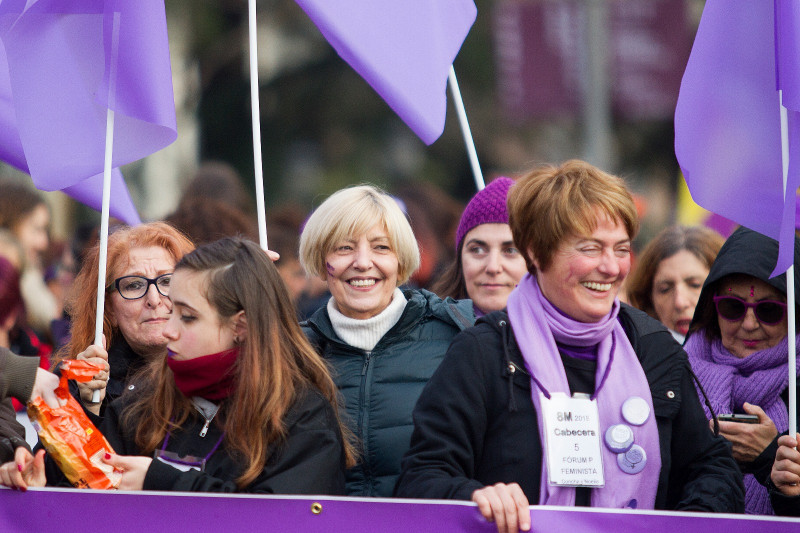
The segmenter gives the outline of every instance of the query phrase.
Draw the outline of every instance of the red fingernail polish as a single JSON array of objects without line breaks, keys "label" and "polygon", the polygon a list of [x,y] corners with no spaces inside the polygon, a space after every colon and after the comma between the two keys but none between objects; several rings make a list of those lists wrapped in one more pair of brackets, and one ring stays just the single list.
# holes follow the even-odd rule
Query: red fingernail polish
[{"label": "red fingernail polish", "polygon": [[105,453],[104,458],[107,460],[111,458],[111,454],[109,453]]},{"label": "red fingernail polish", "polygon": [[22,472],[24,468],[23,465],[19,464],[17,466],[19,472]]}]

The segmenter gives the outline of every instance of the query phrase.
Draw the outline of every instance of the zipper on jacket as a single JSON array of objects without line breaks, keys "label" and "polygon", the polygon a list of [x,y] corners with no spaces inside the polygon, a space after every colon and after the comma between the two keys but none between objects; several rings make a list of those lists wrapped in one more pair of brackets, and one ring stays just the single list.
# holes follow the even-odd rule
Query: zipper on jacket
[{"label": "zipper on jacket", "polygon": [[372,475],[370,470],[369,451],[369,440],[365,432],[365,423],[364,418],[367,407],[364,403],[368,397],[367,391],[368,383],[367,374],[369,367],[372,352],[365,352],[364,362],[362,366],[360,387],[359,392],[358,419],[357,425],[358,437],[361,443],[362,455],[360,467],[363,475],[363,489],[366,489],[368,495],[372,495]]},{"label": "zipper on jacket", "polygon": [[366,456],[366,441],[364,433],[364,419],[366,392],[367,382],[366,377],[371,357],[371,352],[365,352],[366,354],[362,367],[361,376],[361,381],[359,391],[358,418],[357,424],[359,436],[362,442],[363,449]]}]

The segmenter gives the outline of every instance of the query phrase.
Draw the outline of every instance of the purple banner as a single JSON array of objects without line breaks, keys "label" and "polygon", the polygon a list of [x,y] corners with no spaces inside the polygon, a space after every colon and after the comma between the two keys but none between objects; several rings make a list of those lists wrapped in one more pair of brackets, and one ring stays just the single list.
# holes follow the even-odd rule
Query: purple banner
[{"label": "purple banner", "polygon": [[[132,532],[171,531],[175,530],[199,532],[252,531],[327,531],[405,533],[437,531],[444,532],[494,532],[496,528],[481,517],[476,507],[468,502],[432,500],[366,499],[331,497],[304,497],[140,492],[135,493],[64,489],[31,489],[26,494],[0,488],[0,531],[7,533],[43,531],[78,532],[109,530]],[[706,533],[710,531],[746,531],[750,533],[800,533],[800,519],[695,513],[564,508],[535,506],[531,508],[533,533],[570,532],[647,533]]]}]

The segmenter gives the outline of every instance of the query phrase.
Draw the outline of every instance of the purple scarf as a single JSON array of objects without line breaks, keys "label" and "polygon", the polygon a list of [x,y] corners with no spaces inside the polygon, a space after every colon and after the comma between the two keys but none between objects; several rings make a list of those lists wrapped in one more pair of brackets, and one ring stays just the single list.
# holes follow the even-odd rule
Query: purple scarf
[{"label": "purple scarf", "polygon": [[[689,357],[693,371],[702,385],[716,414],[743,412],[742,405],[746,402],[760,406],[774,423],[780,434],[788,430],[788,409],[780,398],[781,392],[788,387],[788,343],[786,338],[776,345],[743,358],[732,355],[722,344],[720,338],[709,344],[703,331],[698,331],[689,338],[684,347]],[[744,479],[746,491],[746,514],[773,514],[767,490],[750,474],[745,474]],[[710,419],[712,415],[704,404],[705,415]]]},{"label": "purple scarf", "polygon": [[[649,384],[629,340],[617,318],[620,306],[616,299],[609,315],[597,323],[578,322],[564,315],[543,296],[535,278],[527,273],[509,297],[507,308],[511,325],[532,380],[532,400],[537,413],[541,413],[540,394],[560,392],[570,395],[569,385],[556,343],[578,346],[598,346],[595,397],[598,403],[601,436],[610,425],[625,423],[621,413],[622,403],[631,396],[638,396],[646,400],[650,407],[650,415],[643,426],[630,426],[634,433],[635,443],[645,449],[647,462],[643,472],[631,475],[624,472],[617,466],[617,456],[601,442],[605,484],[603,488],[592,489],[591,503],[593,507],[623,508],[635,499],[639,509],[653,509],[661,466],[660,446]],[[550,485],[548,479],[543,418],[540,414],[538,430],[543,449],[539,505],[575,506],[575,488]]]}]

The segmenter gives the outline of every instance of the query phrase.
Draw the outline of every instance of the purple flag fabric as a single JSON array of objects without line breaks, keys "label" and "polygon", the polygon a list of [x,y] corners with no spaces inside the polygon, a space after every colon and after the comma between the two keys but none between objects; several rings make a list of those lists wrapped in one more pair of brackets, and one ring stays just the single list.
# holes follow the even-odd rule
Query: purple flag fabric
[{"label": "purple flag fabric", "polygon": [[[773,276],[782,273],[791,265],[796,197],[794,193],[800,183],[800,162],[790,156],[786,200],[783,191],[779,86],[785,90],[784,103],[788,109],[788,131],[789,153],[800,157],[800,71],[798,67],[797,0],[776,0],[772,2],[729,2],[722,0],[707,0],[690,58],[683,78],[675,115],[675,151],[694,201],[709,210],[780,241],[781,249]],[[777,9],[783,18],[775,23]]]},{"label": "purple flag fabric", "polygon": [[[26,173],[30,173],[18,131],[12,97],[4,46],[0,41],[0,160]],[[132,201],[122,175],[119,169],[113,169],[110,198],[110,215],[119,219],[130,225],[135,225],[141,222],[139,215]],[[63,189],[63,192],[74,199],[99,211],[102,207],[103,174],[98,174]]]},{"label": "purple flag fabric", "polygon": [[0,38],[5,46],[19,137],[30,173],[37,187],[44,190],[64,189],[103,171],[107,108],[115,112],[113,168],[140,159],[170,144],[177,136],[165,13],[163,0],[3,0],[0,4]]},{"label": "purple flag fabric", "polygon": [[425,143],[430,145],[442,134],[445,122],[447,78],[454,59],[476,18],[477,11],[473,0],[296,0],[340,56],[354,68]]},{"label": "purple flag fabric", "polygon": [[[127,492],[66,489],[32,489],[25,493],[0,488],[0,531],[7,533],[108,530],[131,532],[176,531],[208,532],[317,531],[352,533],[409,533],[437,531],[452,533],[490,533],[498,531],[496,525],[483,519],[474,503],[457,501],[297,496],[235,495],[162,492]],[[531,506],[531,533],[571,532],[576,533],[706,533],[710,531],[745,531],[749,533],[800,533],[799,519],[709,513],[641,511],[583,508]]]}]

